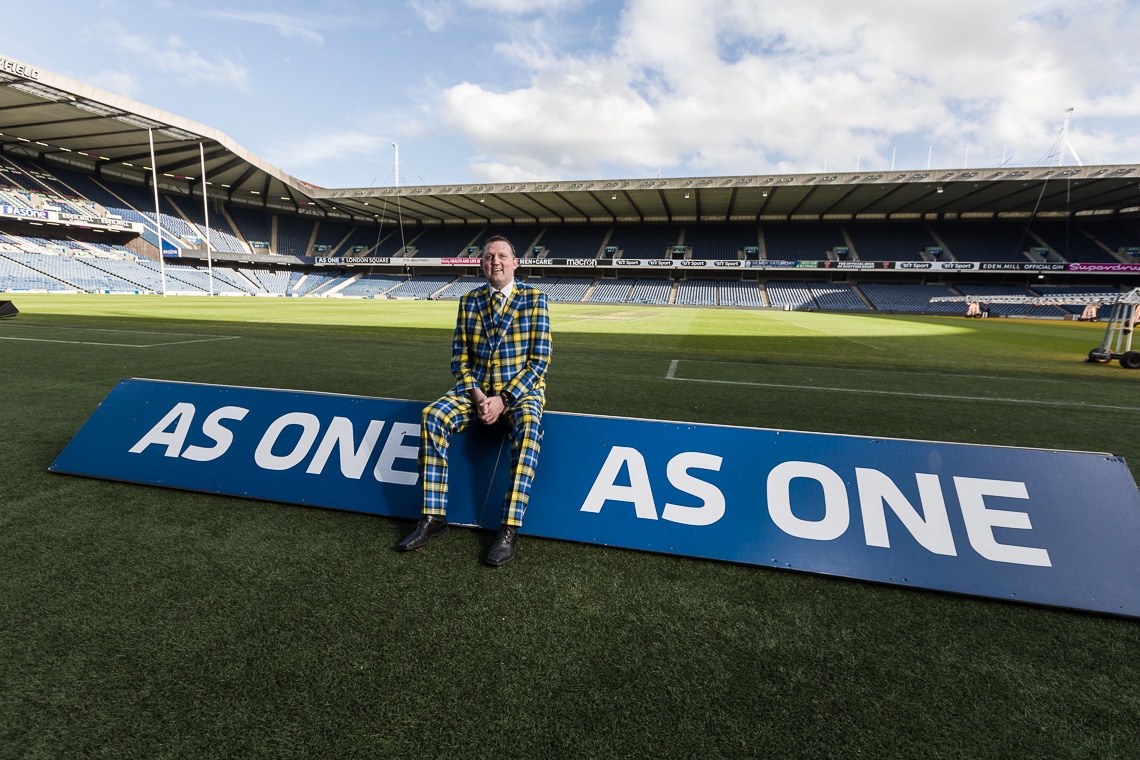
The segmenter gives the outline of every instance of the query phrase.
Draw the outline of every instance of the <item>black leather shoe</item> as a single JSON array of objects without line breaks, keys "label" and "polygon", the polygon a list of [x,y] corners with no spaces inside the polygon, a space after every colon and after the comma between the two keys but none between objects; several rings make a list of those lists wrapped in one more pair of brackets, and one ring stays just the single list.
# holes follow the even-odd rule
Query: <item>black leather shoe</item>
[{"label": "black leather shoe", "polygon": [[449,529],[445,516],[427,515],[419,520],[414,530],[398,543],[398,549],[402,551],[410,551],[417,550],[425,546],[434,538],[445,535]]},{"label": "black leather shoe", "polygon": [[518,535],[518,527],[502,526],[499,531],[495,541],[489,549],[486,559],[488,565],[496,567],[504,565],[514,558]]}]

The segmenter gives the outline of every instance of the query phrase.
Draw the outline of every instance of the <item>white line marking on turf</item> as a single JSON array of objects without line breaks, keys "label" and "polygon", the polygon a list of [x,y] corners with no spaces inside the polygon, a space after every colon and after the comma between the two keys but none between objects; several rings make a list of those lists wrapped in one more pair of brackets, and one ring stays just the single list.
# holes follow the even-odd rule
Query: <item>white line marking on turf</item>
[{"label": "white line marking on turf", "polygon": [[1137,412],[1140,408],[1079,402],[1050,401],[1016,398],[953,395],[882,390],[859,389],[847,387],[836,387],[745,381],[735,381],[677,377],[676,370],[680,360],[671,360],[665,379],[673,381],[774,388],[814,391],[819,391],[932,399],[992,402],[1077,408]]},{"label": "white line marking on turf", "polygon": [[[1017,382],[1019,378],[975,374],[949,373],[940,371],[936,373],[926,373],[935,375],[939,378],[965,378],[975,380],[989,380]],[[1070,377],[1062,378],[1034,377],[1032,383],[1090,383],[1091,381]],[[888,368],[869,368],[841,367],[845,373],[883,374],[893,372]],[[730,366],[744,366],[763,367],[768,365],[728,361],[700,360],[700,364],[714,364]],[[838,367],[827,367],[820,365],[798,365],[802,370],[821,371],[833,370]],[[918,374],[913,372],[907,372],[907,374]]]},{"label": "white line marking on turf", "polygon": [[159,335],[168,337],[179,336],[189,337],[189,340],[175,340],[151,343],[133,344],[110,342],[71,340],[25,337],[0,335],[0,340],[7,340],[33,342],[45,342],[80,345],[87,345],[134,348],[148,348],[197,343],[239,339],[240,336],[222,336],[194,337],[198,334],[188,333],[167,333],[150,331],[126,330],[107,328],[85,328],[77,327],[57,328],[53,326],[39,325],[22,325],[21,329],[56,329],[60,330],[115,333],[122,333],[134,335]]}]

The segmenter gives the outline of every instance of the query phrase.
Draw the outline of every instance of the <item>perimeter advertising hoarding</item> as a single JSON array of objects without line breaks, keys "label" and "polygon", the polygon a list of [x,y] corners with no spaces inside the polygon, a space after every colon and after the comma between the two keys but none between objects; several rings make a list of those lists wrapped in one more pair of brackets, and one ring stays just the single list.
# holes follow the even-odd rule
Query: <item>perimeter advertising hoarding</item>
[{"label": "perimeter advertising hoarding", "polygon": [[[1103,454],[886,439],[547,412],[541,461],[523,532],[530,535],[764,566],[1140,618],[1140,494],[1123,459]],[[302,392],[134,379],[119,382],[50,467],[55,472],[406,518],[418,517],[420,497],[416,460],[421,402]],[[501,433],[480,429],[460,435],[453,446],[451,522],[496,528],[510,455]]]}]

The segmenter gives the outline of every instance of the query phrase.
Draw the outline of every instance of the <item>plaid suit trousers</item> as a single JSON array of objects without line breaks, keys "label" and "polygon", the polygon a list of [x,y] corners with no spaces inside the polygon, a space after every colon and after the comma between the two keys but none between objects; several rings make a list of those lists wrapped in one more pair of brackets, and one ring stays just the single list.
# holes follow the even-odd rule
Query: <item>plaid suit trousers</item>
[{"label": "plaid suit trousers", "polygon": [[[448,485],[448,468],[447,457],[451,437],[473,424],[479,424],[476,405],[467,395],[452,391],[424,409],[422,416],[419,464],[423,482],[424,515],[446,515]],[[511,486],[504,499],[501,517],[501,525],[520,527],[527,507],[540,449],[542,434],[541,420],[542,406],[537,398],[523,398],[503,413],[508,423],[511,451]]]},{"label": "plaid suit trousers", "polygon": [[471,397],[476,388],[488,396],[509,393],[516,400],[503,414],[500,423],[508,427],[511,450],[511,486],[504,499],[501,524],[520,527],[528,503],[542,439],[542,414],[545,402],[545,375],[552,350],[546,294],[515,281],[510,300],[502,305],[502,314],[497,314],[489,284],[478,287],[460,298],[452,348],[451,370],[457,384],[436,402],[423,409],[419,459],[425,515],[446,515],[448,493],[448,451],[452,436],[479,421],[477,406]]}]

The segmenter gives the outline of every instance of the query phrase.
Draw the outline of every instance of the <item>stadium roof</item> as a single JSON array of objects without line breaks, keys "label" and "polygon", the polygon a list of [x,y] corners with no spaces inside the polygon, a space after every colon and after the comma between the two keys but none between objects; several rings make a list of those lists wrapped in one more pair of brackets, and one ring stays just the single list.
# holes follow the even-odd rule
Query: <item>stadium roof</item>
[{"label": "stadium roof", "polygon": [[823,220],[1066,217],[1072,215],[1130,216],[1140,214],[1140,165],[975,168],[747,175],[716,177],[562,181],[334,189],[320,188],[293,177],[255,156],[216,130],[70,79],[0,56],[0,150],[103,176],[112,181],[150,182],[151,140],[161,189],[200,194],[203,166],[210,194],[240,205],[365,223],[377,221],[430,225],[638,222],[799,221]]}]

